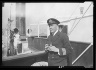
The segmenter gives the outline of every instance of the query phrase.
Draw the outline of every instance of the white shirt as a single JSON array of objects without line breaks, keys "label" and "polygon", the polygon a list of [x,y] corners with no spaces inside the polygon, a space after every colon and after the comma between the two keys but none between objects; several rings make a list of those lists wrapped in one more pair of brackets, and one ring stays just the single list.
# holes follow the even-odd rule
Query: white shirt
[{"label": "white shirt", "polygon": [[17,44],[21,43],[20,42],[19,37],[20,35],[19,34],[15,34],[14,41],[14,48],[17,48]]},{"label": "white shirt", "polygon": [[[53,36],[56,35],[57,31],[58,33],[58,28],[54,33]],[[58,48],[58,53],[60,56],[59,50]]]},{"label": "white shirt", "polygon": [[58,28],[53,35],[53,36],[58,32]]}]

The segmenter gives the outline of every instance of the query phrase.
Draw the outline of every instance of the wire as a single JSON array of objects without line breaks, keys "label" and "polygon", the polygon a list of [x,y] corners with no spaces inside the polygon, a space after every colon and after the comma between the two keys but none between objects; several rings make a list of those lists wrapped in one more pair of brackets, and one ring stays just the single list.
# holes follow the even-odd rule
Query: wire
[{"label": "wire", "polygon": [[83,17],[90,7],[92,3],[91,3],[85,12],[81,18],[77,23],[72,30],[71,29],[69,36],[71,34],[74,29]]},{"label": "wire", "polygon": [[[82,17],[77,17],[79,18],[76,18],[64,21],[60,22],[61,23],[68,22],[72,20],[79,19]],[[90,17],[94,15],[89,15],[87,16],[83,16],[82,18]]]},{"label": "wire", "polygon": [[[80,4],[80,2],[76,7],[75,9],[69,18],[69,21],[72,15],[73,15],[77,8]],[[73,24],[71,29],[69,30],[71,31],[76,21],[76,19]],[[70,33],[69,31],[68,35]],[[77,17],[76,16],[76,18],[77,18]]]},{"label": "wire", "polygon": [[77,8],[80,4],[80,2],[76,7],[75,9],[69,18],[69,21],[72,15],[73,15]]},{"label": "wire", "polygon": [[[76,18],[70,30],[70,32],[68,33],[68,36],[70,33],[77,19]],[[76,17],[77,18],[77,17]]]}]

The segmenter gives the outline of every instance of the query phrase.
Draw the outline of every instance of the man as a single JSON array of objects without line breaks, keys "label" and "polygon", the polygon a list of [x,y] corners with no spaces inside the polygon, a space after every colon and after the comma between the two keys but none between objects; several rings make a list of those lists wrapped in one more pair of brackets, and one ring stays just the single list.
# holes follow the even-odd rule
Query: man
[{"label": "man", "polygon": [[71,56],[72,50],[68,37],[66,33],[63,33],[58,30],[58,24],[61,23],[57,20],[53,18],[49,18],[51,19],[48,19],[47,23],[48,23],[50,29],[50,33],[51,33],[48,38],[48,42],[49,42],[53,45],[51,47],[47,47],[48,49],[47,50],[49,51],[48,56],[48,66],[71,66],[72,64],[72,57]]},{"label": "man", "polygon": [[[59,31],[59,29],[58,24],[61,23],[57,20],[53,18],[51,18],[47,20],[48,26],[49,24],[50,31],[50,35],[48,36],[48,40],[47,44],[48,44],[45,48],[46,51],[48,51],[48,66],[71,66],[72,64],[72,57],[71,56],[72,50],[68,37],[66,33],[63,33]],[[46,65],[47,65],[47,64],[45,61]]]}]

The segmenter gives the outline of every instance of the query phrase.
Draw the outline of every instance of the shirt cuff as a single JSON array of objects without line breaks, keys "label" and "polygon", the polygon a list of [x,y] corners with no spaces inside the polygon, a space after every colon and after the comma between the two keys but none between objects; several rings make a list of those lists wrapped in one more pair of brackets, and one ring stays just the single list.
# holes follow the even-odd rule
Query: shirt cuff
[{"label": "shirt cuff", "polygon": [[66,55],[66,49],[64,48],[62,48],[63,55]]},{"label": "shirt cuff", "polygon": [[58,50],[58,55],[60,55],[59,48]]}]

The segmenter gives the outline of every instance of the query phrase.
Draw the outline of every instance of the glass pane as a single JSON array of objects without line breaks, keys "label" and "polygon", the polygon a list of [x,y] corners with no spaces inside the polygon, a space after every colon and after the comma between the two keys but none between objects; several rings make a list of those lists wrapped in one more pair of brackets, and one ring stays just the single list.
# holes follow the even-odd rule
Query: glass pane
[{"label": "glass pane", "polygon": [[39,37],[42,37],[47,38],[47,24],[40,24],[39,27]]},{"label": "glass pane", "polygon": [[31,25],[30,27],[31,31],[30,32],[31,36],[38,36],[38,25]]}]

